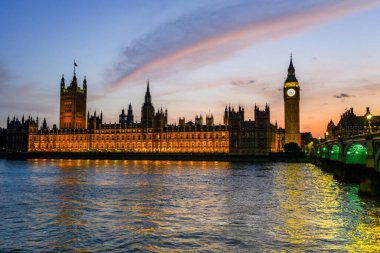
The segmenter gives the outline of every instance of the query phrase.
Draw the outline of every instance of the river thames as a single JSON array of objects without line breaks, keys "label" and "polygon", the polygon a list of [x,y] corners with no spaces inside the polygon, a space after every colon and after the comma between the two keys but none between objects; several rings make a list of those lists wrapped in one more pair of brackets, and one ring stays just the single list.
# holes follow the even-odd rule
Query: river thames
[{"label": "river thames", "polygon": [[256,252],[298,251],[373,252],[380,251],[380,200],[358,197],[358,186],[334,180],[333,176],[310,164],[297,164],[275,163],[252,164],[219,162],[136,161],[46,160],[13,161],[0,160],[0,251],[51,252],[155,252]]}]

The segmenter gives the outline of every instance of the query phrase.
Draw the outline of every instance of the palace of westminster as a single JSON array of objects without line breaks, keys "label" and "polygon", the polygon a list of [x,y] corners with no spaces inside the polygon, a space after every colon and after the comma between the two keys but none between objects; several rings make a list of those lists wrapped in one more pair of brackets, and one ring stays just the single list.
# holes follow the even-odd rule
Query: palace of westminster
[{"label": "palace of westminster", "polygon": [[284,83],[283,90],[285,117],[285,129],[278,128],[277,124],[270,124],[270,109],[268,105],[261,109],[255,105],[254,110],[254,120],[246,120],[244,114],[244,107],[234,108],[225,106],[223,124],[215,125],[213,115],[206,115],[205,122],[202,116],[196,116],[194,121],[185,122],[185,118],[180,118],[177,124],[168,124],[168,111],[160,109],[155,111],[148,81],[144,101],[141,110],[141,122],[135,121],[131,103],[127,112],[123,109],[120,114],[118,123],[103,123],[103,115],[95,113],[91,114],[86,111],[87,95],[87,82],[84,78],[82,88],[79,87],[74,64],[74,77],[67,87],[63,75],[60,84],[60,104],[59,127],[48,128],[45,118],[40,127],[39,120],[31,117],[19,119],[15,118],[7,120],[6,141],[6,151],[11,152],[114,152],[147,153],[182,153],[186,154],[205,153],[216,153],[254,155],[267,155],[271,152],[283,151],[284,144],[293,142],[301,145],[299,108],[300,96],[300,89],[291,58],[287,77]]}]

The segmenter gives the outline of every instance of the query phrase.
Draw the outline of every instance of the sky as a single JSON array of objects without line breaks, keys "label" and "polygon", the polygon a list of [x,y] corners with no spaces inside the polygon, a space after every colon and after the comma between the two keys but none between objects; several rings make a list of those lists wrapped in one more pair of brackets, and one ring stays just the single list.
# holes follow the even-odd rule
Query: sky
[{"label": "sky", "polygon": [[310,0],[306,1],[288,0],[194,0],[190,1],[154,0],[111,0],[51,1],[23,0],[2,0],[0,4],[0,127],[6,127],[7,117],[27,115],[46,117],[48,125],[58,124],[60,80],[63,73],[67,84],[72,80],[74,58],[78,65],[76,72],[81,84],[85,75],[88,86],[87,109],[92,113],[102,111],[106,122],[116,122],[122,109],[132,103],[135,119],[139,119],[148,79],[154,108],[168,108],[169,123],[177,123],[179,117],[185,117],[186,121],[194,120],[195,115],[213,114],[216,125],[222,122],[225,105],[235,107],[244,106],[246,120],[254,118],[254,105],[264,108],[267,102],[271,110],[271,122],[284,127],[284,105],[282,88],[286,77],[291,52],[301,90],[300,113],[302,132],[311,132],[315,137],[322,136],[330,119],[337,123],[345,110],[352,107],[357,115],[363,115],[369,106],[373,115],[380,115],[380,0]]}]

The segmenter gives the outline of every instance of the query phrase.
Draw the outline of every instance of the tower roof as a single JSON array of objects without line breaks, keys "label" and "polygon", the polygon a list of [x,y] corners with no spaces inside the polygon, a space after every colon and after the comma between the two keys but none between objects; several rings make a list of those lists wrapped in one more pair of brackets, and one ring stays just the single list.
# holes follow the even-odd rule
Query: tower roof
[{"label": "tower roof", "polygon": [[295,75],[295,70],[292,60],[292,55],[291,53],[290,59],[290,63],[288,69],[288,74],[287,78],[285,82],[298,82],[298,81]]}]

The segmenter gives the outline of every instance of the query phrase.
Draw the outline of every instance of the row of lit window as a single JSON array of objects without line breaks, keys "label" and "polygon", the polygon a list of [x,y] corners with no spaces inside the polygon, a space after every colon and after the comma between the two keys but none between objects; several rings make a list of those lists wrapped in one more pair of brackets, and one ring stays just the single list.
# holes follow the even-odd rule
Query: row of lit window
[{"label": "row of lit window", "polygon": [[[168,145],[161,145],[161,148],[203,148],[221,148],[226,147],[229,145],[226,143],[220,142],[222,143],[218,144],[208,143],[209,144],[203,143],[204,144],[199,143],[190,145],[188,143],[184,144],[171,143]],[[141,148],[139,147],[146,148],[152,148],[152,147],[151,143],[132,143],[124,145],[123,143],[120,145],[112,143],[108,144],[109,143],[101,143],[99,144],[95,144],[91,146],[94,148]],[[60,145],[60,144],[56,145],[48,144],[42,144],[40,145],[34,145],[35,149],[47,149],[47,148],[51,149],[56,148],[60,149],[71,148],[88,148],[88,145],[84,144],[64,144]]]},{"label": "row of lit window", "polygon": [[[105,142],[96,143],[92,143],[92,146],[100,146],[98,145],[107,146],[105,145],[114,146],[137,146],[141,145],[156,146],[208,146],[224,146],[228,144],[229,143],[224,141],[218,142],[194,141],[196,142],[175,142],[161,143],[161,145],[153,145],[156,143],[148,142],[137,142],[123,143],[113,142],[109,143]],[[90,144],[86,143],[61,143],[55,144],[49,143],[43,142],[45,143],[32,143],[36,146],[40,145],[41,146],[45,147],[54,145],[59,146],[86,146]]]},{"label": "row of lit window", "polygon": [[[63,136],[47,135],[36,135],[33,140],[37,141],[39,140],[42,141],[66,141],[70,140],[74,141],[91,140],[144,140],[152,140],[152,134],[144,135],[146,134],[131,134],[129,135],[94,135],[96,136],[88,135],[67,135]],[[223,132],[220,137],[219,133],[209,134],[203,133],[205,134],[162,134],[163,139],[203,139],[218,139],[220,138],[223,139],[227,136]],[[157,134],[155,139],[157,140],[160,139],[160,135]]]},{"label": "row of lit window", "polygon": [[219,149],[208,148],[194,149],[183,148],[181,149],[173,149],[167,148],[169,149],[157,148],[120,148],[122,149],[116,148],[93,149],[81,148],[77,148],[59,149],[61,148],[53,149],[47,149],[41,148],[39,149],[29,150],[32,151],[42,151],[47,152],[52,151],[57,152],[55,151],[64,152],[85,152],[89,151],[102,152],[110,152],[108,151],[115,152],[158,152],[179,153],[225,153],[229,152],[229,148]]}]

